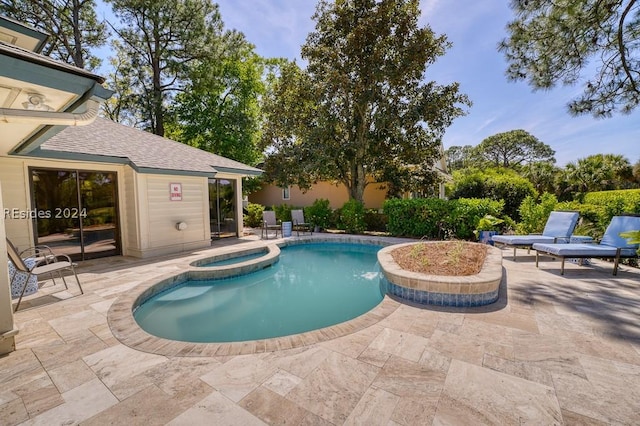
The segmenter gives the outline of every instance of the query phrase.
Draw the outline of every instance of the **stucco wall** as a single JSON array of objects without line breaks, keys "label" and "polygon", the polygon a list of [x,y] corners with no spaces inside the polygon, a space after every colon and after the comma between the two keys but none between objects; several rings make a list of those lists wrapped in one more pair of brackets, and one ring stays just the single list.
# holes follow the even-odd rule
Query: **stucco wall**
[{"label": "stucco wall", "polygon": [[[282,197],[282,188],[271,185],[265,186],[260,190],[249,195],[249,202],[270,206],[283,204],[287,204],[299,207],[305,207],[311,205],[317,199],[328,199],[332,208],[340,208],[349,199],[347,188],[342,184],[337,185],[327,182],[320,182],[312,186],[310,190],[305,193],[296,186],[290,186],[290,199],[285,201]],[[382,208],[386,195],[386,188],[381,189],[382,184],[376,183],[371,183],[366,187],[364,195],[364,203],[366,208],[373,208],[377,209]]]}]

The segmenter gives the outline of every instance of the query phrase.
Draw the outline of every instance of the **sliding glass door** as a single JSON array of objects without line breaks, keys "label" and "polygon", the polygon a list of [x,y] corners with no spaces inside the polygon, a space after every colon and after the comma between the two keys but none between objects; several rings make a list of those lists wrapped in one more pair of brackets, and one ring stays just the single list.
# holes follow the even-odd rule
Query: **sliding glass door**
[{"label": "sliding glass door", "polygon": [[210,222],[212,238],[219,238],[237,236],[237,227],[235,191],[235,180],[227,179],[209,179],[209,194],[210,216]]},{"label": "sliding glass door", "polygon": [[57,252],[67,254],[75,260],[82,260],[100,257],[117,255],[121,253],[120,247],[117,211],[117,188],[116,173],[109,172],[71,170],[30,169],[33,206],[38,213],[35,217],[36,244],[48,245]]}]

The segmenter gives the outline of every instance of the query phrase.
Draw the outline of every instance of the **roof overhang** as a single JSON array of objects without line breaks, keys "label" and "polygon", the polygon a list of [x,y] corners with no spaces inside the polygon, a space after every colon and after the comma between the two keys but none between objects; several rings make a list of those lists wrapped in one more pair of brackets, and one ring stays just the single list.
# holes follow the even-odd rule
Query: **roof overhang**
[{"label": "roof overhang", "polygon": [[[21,114],[28,116],[31,107],[28,103],[34,95],[40,97],[45,105],[44,115],[55,116],[59,114],[82,114],[87,111],[87,103],[90,99],[101,104],[114,93],[102,87],[103,78],[89,72],[51,59],[18,47],[0,42],[0,107],[4,115],[13,119]],[[44,119],[40,121],[12,122],[11,126],[4,126],[3,137],[0,141],[0,154],[28,154],[49,138],[66,127],[66,125],[51,125]],[[39,117],[43,112],[33,109],[34,117]],[[66,123],[66,120],[48,120],[52,123]]]}]

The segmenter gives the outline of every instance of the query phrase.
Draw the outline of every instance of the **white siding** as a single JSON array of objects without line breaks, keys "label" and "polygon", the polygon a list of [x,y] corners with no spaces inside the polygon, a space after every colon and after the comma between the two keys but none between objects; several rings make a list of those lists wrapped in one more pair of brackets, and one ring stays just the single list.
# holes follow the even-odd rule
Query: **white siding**
[{"label": "white siding", "polygon": [[129,255],[140,250],[141,247],[138,221],[139,221],[137,197],[136,173],[131,168],[127,166],[124,171],[122,181],[118,183],[120,184],[120,199],[124,200],[124,206],[119,210],[123,213],[120,219],[120,223],[122,228],[123,242],[122,240],[123,255]]},{"label": "white siding", "polygon": [[[114,164],[53,160],[31,159],[22,157],[0,157],[0,178],[3,188],[2,196],[5,209],[16,209],[24,212],[33,210],[29,184],[29,168],[69,169],[74,170],[108,171],[117,173],[120,210],[119,212],[121,227],[123,226],[122,208],[123,204],[123,166]],[[7,236],[18,248],[25,248],[33,245],[34,239],[33,222],[29,219],[13,219],[7,218],[5,222]]]},{"label": "white siding", "polygon": [[4,210],[2,214],[5,219],[5,226],[7,237],[20,249],[26,248],[33,245],[33,231],[32,220],[28,218],[13,218],[10,212],[14,209],[17,212],[27,212],[30,208],[31,203],[29,193],[29,187],[27,177],[27,167],[24,160],[18,159],[10,159],[4,157],[0,159],[0,180],[2,183],[2,199],[4,206]]},{"label": "white siding", "polygon": [[[172,176],[166,175],[137,174],[137,187],[140,217],[141,243],[139,256],[144,257],[211,246],[208,203],[208,183],[206,178],[202,177]],[[170,201],[170,183],[180,183],[182,187],[182,201]],[[176,229],[176,224],[184,221],[187,225],[187,229],[182,231]]]},{"label": "white siding", "polygon": [[[138,257],[149,257],[207,247],[211,244],[209,217],[208,180],[204,177],[140,174],[129,167],[115,164],[5,157],[0,157],[0,179],[3,188],[2,199],[5,209],[16,209],[20,211],[28,211],[32,208],[28,173],[29,167],[60,169],[71,169],[105,171],[116,171],[118,182],[119,223],[123,254]],[[28,219],[9,219],[5,220],[7,236],[20,248],[31,246],[34,240],[33,223]],[[181,183],[183,194],[182,201],[169,201],[169,183]],[[188,228],[183,231],[176,230],[177,222],[185,222]]]}]

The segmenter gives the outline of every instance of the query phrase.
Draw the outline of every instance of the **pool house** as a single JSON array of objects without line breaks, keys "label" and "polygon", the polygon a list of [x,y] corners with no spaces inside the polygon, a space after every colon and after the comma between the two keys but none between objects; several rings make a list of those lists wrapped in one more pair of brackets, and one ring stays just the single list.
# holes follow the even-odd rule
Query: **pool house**
[{"label": "pool house", "polygon": [[208,247],[213,238],[242,235],[242,177],[261,174],[259,169],[99,117],[99,107],[113,94],[102,86],[104,79],[90,72],[58,62],[40,54],[46,35],[12,20],[0,16],[0,212],[0,336],[0,354],[15,350],[14,329],[8,281],[5,236],[20,249],[42,244],[47,245],[77,261],[107,256],[123,255],[144,258]]}]

